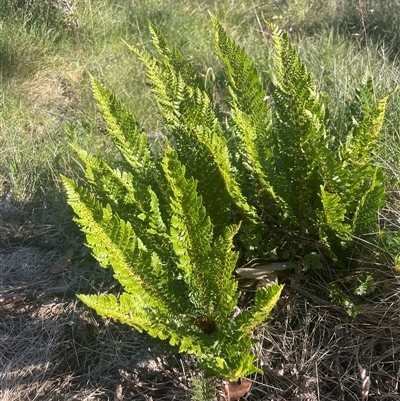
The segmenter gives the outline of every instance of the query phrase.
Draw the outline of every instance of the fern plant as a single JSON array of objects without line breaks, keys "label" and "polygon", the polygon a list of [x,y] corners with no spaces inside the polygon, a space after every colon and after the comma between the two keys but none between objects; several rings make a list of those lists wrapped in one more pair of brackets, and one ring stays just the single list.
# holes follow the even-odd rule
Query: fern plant
[{"label": "fern plant", "polygon": [[[253,182],[246,199],[254,199],[258,216],[263,217],[264,227],[281,227],[285,233],[294,232],[301,237],[306,237],[326,247],[329,255],[342,264],[346,262],[356,243],[355,239],[377,231],[377,212],[385,203],[384,172],[374,161],[379,148],[379,141],[388,95],[377,102],[371,79],[366,77],[357,92],[354,100],[349,106],[343,130],[339,132],[328,120],[324,104],[313,80],[289,40],[287,33],[270,24],[274,49],[271,89],[273,104],[272,110],[268,107],[267,96],[254,64],[243,49],[230,39],[218,21],[212,17],[218,54],[225,64],[232,115],[231,126],[237,140],[232,142],[233,147],[231,154],[240,155],[238,165],[241,188],[250,189],[246,182]],[[279,212],[272,213],[271,205],[277,205]]]},{"label": "fern plant", "polygon": [[[124,293],[117,299],[113,294],[91,295],[79,295],[80,299],[103,316],[111,317],[161,339],[168,339],[172,345],[179,345],[179,350],[196,354],[201,368],[209,375],[221,376],[234,380],[244,375],[260,370],[253,365],[255,357],[251,353],[252,341],[248,334],[269,315],[279,296],[282,286],[274,285],[258,290],[252,308],[232,317],[238,298],[237,284],[232,275],[238,255],[233,249],[232,241],[240,225],[230,225],[223,228],[220,235],[215,236],[211,220],[197,191],[197,184],[193,177],[185,178],[186,170],[179,161],[175,151],[167,146],[159,167],[149,162],[148,171],[154,168],[154,175],[160,178],[160,188],[142,183],[136,182],[133,174],[125,173],[107,166],[104,162],[88,155],[81,150],[77,150],[87,169],[88,187],[82,187],[68,178],[63,177],[70,203],[77,216],[76,221],[81,227],[94,254],[103,267],[112,266],[115,278],[124,286]],[[109,94],[108,103],[115,114],[120,104],[108,93],[96,87],[96,98]],[[138,142],[126,137],[121,141],[133,151],[135,144],[145,143],[145,136],[136,131]],[[169,200],[162,211],[156,191],[162,189]],[[125,154],[127,163],[134,164],[130,154]],[[112,129],[110,124],[109,132],[113,135]]]},{"label": "fern plant", "polygon": [[273,108],[268,105],[266,93],[254,63],[243,49],[230,38],[217,20],[211,15],[217,53],[225,65],[227,94],[228,118],[213,101],[200,77],[178,49],[169,47],[165,38],[157,28],[149,24],[157,57],[142,49],[131,48],[145,66],[148,80],[164,121],[166,137],[161,157],[153,151],[147,136],[136,119],[112,93],[93,79],[94,95],[110,136],[124,159],[120,167],[110,166],[103,160],[75,147],[86,168],[86,182],[82,185],[63,176],[70,205],[93,253],[103,267],[111,267],[125,291],[118,297],[112,294],[80,295],[80,299],[103,316],[111,317],[178,346],[180,350],[197,355],[199,366],[210,376],[221,376],[232,380],[259,370],[254,364],[251,333],[270,313],[282,290],[282,286],[275,284],[257,290],[252,307],[233,314],[239,299],[238,285],[232,273],[240,260],[262,255],[293,234],[310,238],[312,243],[323,245],[336,260],[343,260],[353,243],[353,238],[376,229],[376,213],[385,201],[382,170],[373,163],[373,153],[377,147],[387,98],[376,103],[370,80],[365,81],[351,107],[346,132],[335,134],[326,117],[324,105],[313,81],[284,32],[271,25],[274,55],[272,88]]}]

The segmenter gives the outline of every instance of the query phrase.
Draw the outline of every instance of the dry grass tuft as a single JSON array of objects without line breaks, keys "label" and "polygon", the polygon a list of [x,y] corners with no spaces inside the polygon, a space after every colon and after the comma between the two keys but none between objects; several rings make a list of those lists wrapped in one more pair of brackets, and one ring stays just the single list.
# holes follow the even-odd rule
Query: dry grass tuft
[{"label": "dry grass tuft", "polygon": [[259,334],[262,339],[260,353],[260,361],[265,374],[256,378],[250,400],[266,400],[315,401],[320,400],[339,401],[361,400],[361,380],[359,374],[359,365],[365,370],[371,381],[369,396],[369,401],[400,400],[399,388],[400,372],[400,304],[399,279],[393,273],[370,269],[370,273],[375,277],[380,291],[364,306],[366,311],[355,318],[348,316],[342,308],[328,304],[328,284],[322,285],[321,277],[316,278],[314,274],[302,279],[299,284],[287,289],[281,301],[281,308],[270,325]]},{"label": "dry grass tuft", "polygon": [[63,106],[65,102],[64,95],[64,90],[59,78],[59,73],[51,69],[40,69],[33,74],[34,75],[28,77],[21,82],[18,83],[18,90],[28,102],[36,107],[41,108],[46,106],[50,106],[54,107],[56,105]]}]

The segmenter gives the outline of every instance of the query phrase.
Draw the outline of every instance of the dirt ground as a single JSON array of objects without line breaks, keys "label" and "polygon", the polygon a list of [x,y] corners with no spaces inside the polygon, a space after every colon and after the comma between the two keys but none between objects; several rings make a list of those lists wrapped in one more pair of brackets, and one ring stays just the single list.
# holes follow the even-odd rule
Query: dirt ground
[{"label": "dirt ground", "polygon": [[[40,240],[23,241],[23,227],[1,222],[0,234],[0,399],[4,401],[112,400],[194,400],[191,387],[193,378],[202,379],[195,370],[193,358],[175,352],[164,345],[115,322],[101,319],[76,299],[76,293],[106,291],[114,286],[113,290],[118,291],[108,270],[101,269],[78,242],[73,256],[57,267],[56,262],[68,251],[59,245],[51,249]],[[283,295],[274,311],[274,318],[255,333],[259,341],[255,349],[264,375],[251,376],[252,387],[242,400],[296,401],[400,400],[400,346],[399,279],[392,271],[372,265],[369,269],[377,284],[377,289],[364,305],[364,312],[356,317],[349,317],[343,308],[330,304],[328,296],[328,286],[316,271],[287,279]]]}]

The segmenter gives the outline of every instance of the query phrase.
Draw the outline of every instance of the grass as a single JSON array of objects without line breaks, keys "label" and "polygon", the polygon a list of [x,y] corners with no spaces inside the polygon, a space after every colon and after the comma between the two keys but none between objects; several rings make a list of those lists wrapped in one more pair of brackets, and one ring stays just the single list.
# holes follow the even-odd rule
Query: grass
[{"label": "grass", "polygon": [[[400,3],[375,0],[341,1],[304,0],[266,1],[261,3],[225,1],[138,2],[122,0],[79,0],[72,15],[66,14],[55,0],[37,1],[4,0],[0,6],[0,265],[0,394],[3,400],[118,399],[119,390],[128,399],[173,399],[188,399],[194,362],[184,356],[173,358],[166,352],[152,357],[168,359],[150,376],[132,364],[131,356],[148,346],[147,339],[109,321],[102,322],[74,299],[75,292],[100,291],[112,284],[109,274],[97,268],[95,262],[85,255],[82,237],[72,223],[59,178],[60,173],[79,178],[81,168],[69,146],[73,141],[108,159],[116,156],[102,132],[103,125],[96,112],[89,82],[90,74],[107,84],[135,113],[148,132],[159,132],[162,123],[150,97],[142,68],[123,42],[140,47],[149,44],[148,19],[160,27],[167,37],[191,58],[197,70],[205,74],[210,67],[217,81],[221,74],[212,49],[212,37],[207,10],[211,10],[235,38],[253,55],[266,83],[269,78],[267,32],[263,27],[263,16],[289,31],[304,60],[330,103],[332,124],[339,124],[346,101],[367,70],[373,74],[378,96],[391,91],[399,84],[398,69]],[[360,392],[357,364],[361,364],[371,375],[371,397],[375,400],[400,400],[397,387],[399,366],[399,280],[387,260],[387,267],[365,262],[364,267],[376,280],[378,287],[373,298],[362,300],[367,311],[353,320],[344,311],[328,302],[328,286],[317,273],[296,278],[297,282],[287,288],[268,330],[257,333],[262,342],[258,352],[265,376],[255,378],[249,400],[290,399],[341,400],[358,400]],[[400,95],[393,93],[388,106],[381,159],[391,178],[388,183],[389,203],[381,218],[384,224],[398,229],[400,212],[397,182],[400,176]],[[49,275],[48,268],[70,247],[76,249],[76,258],[61,275]],[[332,277],[340,284],[352,283],[356,277]],[[53,294],[48,288],[59,288]],[[152,350],[160,345],[151,343]],[[13,300],[12,293],[21,297]]]}]

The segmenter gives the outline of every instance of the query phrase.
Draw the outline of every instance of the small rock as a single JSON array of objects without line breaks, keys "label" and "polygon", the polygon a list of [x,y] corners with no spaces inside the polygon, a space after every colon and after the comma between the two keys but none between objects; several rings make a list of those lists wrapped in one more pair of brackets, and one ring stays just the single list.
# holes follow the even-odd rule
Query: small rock
[{"label": "small rock", "polygon": [[162,367],[148,350],[142,349],[144,350],[140,350],[132,356],[130,362],[133,369],[146,370],[144,371],[153,372],[158,372],[162,371]]}]

